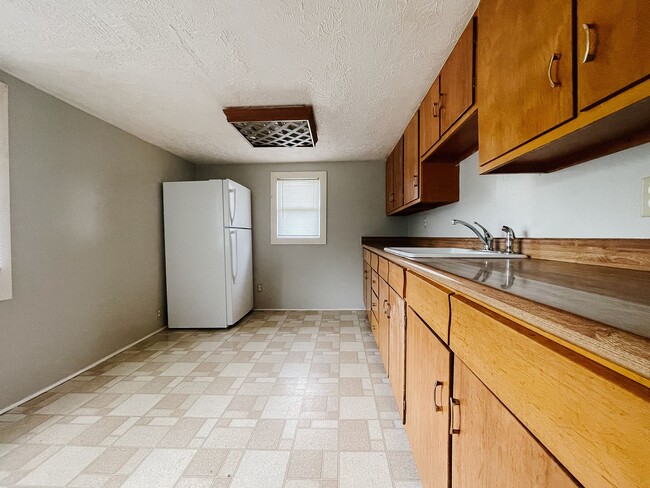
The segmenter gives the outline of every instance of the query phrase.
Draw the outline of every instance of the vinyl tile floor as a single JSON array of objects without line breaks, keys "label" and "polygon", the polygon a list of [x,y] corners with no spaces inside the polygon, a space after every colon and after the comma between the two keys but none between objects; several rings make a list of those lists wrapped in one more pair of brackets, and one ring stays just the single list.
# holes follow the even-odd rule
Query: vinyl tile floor
[{"label": "vinyl tile floor", "polygon": [[0,486],[171,488],[421,488],[410,449],[372,333],[363,312],[253,312],[228,330],[165,330],[0,417]]}]

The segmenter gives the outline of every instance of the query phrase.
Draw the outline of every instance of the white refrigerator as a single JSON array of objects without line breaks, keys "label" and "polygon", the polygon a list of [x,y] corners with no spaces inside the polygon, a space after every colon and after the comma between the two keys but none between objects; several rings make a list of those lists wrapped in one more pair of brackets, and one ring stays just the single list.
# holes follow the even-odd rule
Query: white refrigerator
[{"label": "white refrigerator", "polygon": [[173,328],[225,328],[236,323],[253,308],[252,232],[251,219],[251,193],[249,189],[231,180],[211,180],[187,182],[163,182],[164,230],[168,318],[168,327]]}]

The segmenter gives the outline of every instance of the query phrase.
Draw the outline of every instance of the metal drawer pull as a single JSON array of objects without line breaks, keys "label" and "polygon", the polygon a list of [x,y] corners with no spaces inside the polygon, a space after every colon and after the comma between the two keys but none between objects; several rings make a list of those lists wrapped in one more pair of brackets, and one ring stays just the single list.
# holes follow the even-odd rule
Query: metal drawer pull
[{"label": "metal drawer pull", "polygon": [[560,81],[555,81],[553,78],[552,70],[555,62],[560,60],[561,58],[561,54],[557,53],[553,53],[552,57],[550,59],[548,67],[548,71],[547,73],[550,84],[552,88],[560,87],[561,85]]},{"label": "metal drawer pull", "polygon": [[413,186],[416,187],[418,186],[418,175],[414,175],[413,178],[414,178],[413,182]]},{"label": "metal drawer pull", "polygon": [[595,58],[595,42],[592,42],[592,30],[595,30],[593,24],[583,23],[582,26],[585,36],[585,51],[583,59],[583,64],[593,61]]},{"label": "metal drawer pull", "polygon": [[[433,396],[435,411],[441,411],[443,410],[442,399],[442,390],[443,382],[439,381],[436,381],[434,387],[433,392]],[[440,402],[439,404],[437,400],[438,398],[437,392],[439,391],[440,393]]]},{"label": "metal drawer pull", "polygon": [[454,413],[454,407],[458,407],[458,411],[460,414],[460,401],[450,396],[450,433],[451,435],[460,433],[460,422],[458,418],[458,427],[455,427],[456,423],[456,417]]},{"label": "metal drawer pull", "polygon": [[438,102],[433,102],[433,117],[436,118],[438,117]]}]

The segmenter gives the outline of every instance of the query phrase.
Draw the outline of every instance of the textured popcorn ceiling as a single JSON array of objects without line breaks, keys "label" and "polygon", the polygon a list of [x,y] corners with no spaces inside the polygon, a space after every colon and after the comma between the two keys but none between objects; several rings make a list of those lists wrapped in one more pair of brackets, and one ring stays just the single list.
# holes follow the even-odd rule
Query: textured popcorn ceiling
[{"label": "textured popcorn ceiling", "polygon": [[[19,0],[0,0],[0,68],[55,96],[156,145],[197,163],[365,160],[385,158],[397,140],[478,4],[476,0]],[[313,104],[319,139],[316,148],[280,149],[253,149],[226,121],[222,107],[263,104]]]}]

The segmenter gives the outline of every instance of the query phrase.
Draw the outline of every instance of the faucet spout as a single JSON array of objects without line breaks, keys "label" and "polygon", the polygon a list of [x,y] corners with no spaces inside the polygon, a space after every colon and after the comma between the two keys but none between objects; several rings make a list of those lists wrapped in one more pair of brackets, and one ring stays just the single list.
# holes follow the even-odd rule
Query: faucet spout
[{"label": "faucet spout", "polygon": [[483,245],[485,250],[492,251],[492,245],[493,237],[488,230],[477,222],[474,223],[480,227],[481,231],[472,225],[462,220],[456,219],[452,219],[452,225],[460,224],[466,227],[476,234],[476,235]]}]

